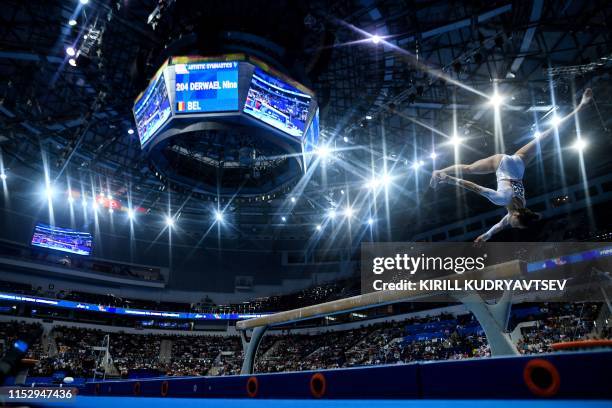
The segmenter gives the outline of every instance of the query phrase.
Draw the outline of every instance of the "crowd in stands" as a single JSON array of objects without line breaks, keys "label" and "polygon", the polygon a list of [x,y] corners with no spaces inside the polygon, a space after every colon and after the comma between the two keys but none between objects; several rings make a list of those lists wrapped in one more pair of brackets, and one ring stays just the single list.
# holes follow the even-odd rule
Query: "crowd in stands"
[{"label": "crowd in stands", "polygon": [[197,303],[161,302],[149,300],[133,299],[116,296],[112,294],[97,294],[74,290],[70,291],[45,289],[41,287],[35,288],[28,284],[4,281],[0,281],[0,291],[70,300],[90,303],[98,305],[150,310],[182,312],[213,313],[250,313],[273,312],[291,309],[320,303],[359,294],[359,285],[357,280],[342,280],[313,286],[295,293],[256,299],[250,302],[225,305],[216,305],[208,296]]},{"label": "crowd in stands", "polygon": [[[553,351],[551,345],[555,343],[589,339],[594,329],[594,324],[600,309],[599,304],[587,303],[551,303],[540,306],[541,319],[535,320],[535,324],[521,329],[522,337],[517,346],[520,352],[524,354],[533,354]],[[605,330],[599,337],[609,338],[609,331]]]},{"label": "crowd in stands", "polygon": [[[276,372],[404,363],[416,361],[460,359],[489,356],[490,352],[485,335],[477,322],[471,314],[460,315],[440,314],[436,316],[413,318],[397,321],[385,321],[348,329],[306,334],[286,332],[270,334],[265,337],[259,349],[256,364],[256,372]],[[134,370],[152,370],[161,374],[179,376],[202,375],[227,375],[239,373],[242,360],[242,346],[238,336],[190,334],[186,335],[138,334],[61,326],[55,326],[41,341],[30,349],[28,356],[39,360],[31,375],[36,376],[50,376],[59,370],[76,377],[92,378],[94,371],[106,371],[107,375],[126,377]],[[550,345],[557,342],[586,339],[594,337],[594,324],[601,310],[601,305],[592,303],[544,303],[540,304],[521,304],[513,308],[511,329],[522,323],[528,322],[520,327],[523,335],[517,346],[522,353],[539,353],[551,351]],[[20,334],[34,327],[24,323],[0,323],[0,356]],[[107,335],[111,359],[109,366],[100,366],[103,352],[93,347],[103,347]],[[609,328],[599,332],[598,336],[608,338],[611,334]]]},{"label": "crowd in stands", "polygon": [[[404,363],[415,361],[458,359],[473,357],[484,357],[490,354],[485,337],[481,330],[472,330],[469,334],[460,330],[467,324],[475,328],[477,324],[470,315],[460,316],[456,318],[450,315],[440,315],[433,317],[409,319],[399,322],[384,322],[345,331],[338,331],[312,335],[299,335],[271,336],[266,338],[260,349],[261,354],[256,366],[258,372],[273,372],[336,368],[369,365]],[[443,330],[431,332],[434,327]],[[408,328],[418,328],[415,333]],[[446,322],[453,323],[446,326]]]}]

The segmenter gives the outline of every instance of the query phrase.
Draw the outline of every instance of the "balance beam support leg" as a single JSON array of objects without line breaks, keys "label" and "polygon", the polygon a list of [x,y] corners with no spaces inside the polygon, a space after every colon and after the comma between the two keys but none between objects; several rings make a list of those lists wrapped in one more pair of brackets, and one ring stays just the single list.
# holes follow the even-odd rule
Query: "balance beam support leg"
[{"label": "balance beam support leg", "polygon": [[460,300],[477,319],[484,331],[491,350],[491,355],[495,356],[506,355],[518,355],[519,353],[517,349],[506,332],[507,325],[510,314],[511,302],[511,292],[504,292],[504,294],[497,303],[493,305],[489,305],[478,295],[474,293],[463,297]]},{"label": "balance beam support leg", "polygon": [[254,368],[255,359],[257,350],[265,333],[267,326],[261,326],[253,329],[253,331],[250,340],[246,337],[246,330],[241,331],[241,335],[244,353],[244,359],[241,371],[241,374],[253,374]]}]

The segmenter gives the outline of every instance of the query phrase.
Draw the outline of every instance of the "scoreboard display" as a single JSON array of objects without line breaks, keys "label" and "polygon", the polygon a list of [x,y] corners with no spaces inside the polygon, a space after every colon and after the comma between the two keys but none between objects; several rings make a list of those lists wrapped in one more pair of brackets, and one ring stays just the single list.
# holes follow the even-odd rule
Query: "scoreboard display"
[{"label": "scoreboard display", "polygon": [[173,56],[161,66],[145,90],[139,95],[134,104],[133,112],[142,150],[152,151],[164,140],[186,132],[192,132],[205,127],[212,129],[228,126],[250,127],[256,137],[262,137],[284,149],[290,148],[291,153],[303,152],[304,160],[300,160],[301,167],[305,169],[319,139],[319,119],[317,103],[313,91],[258,59],[242,54],[233,54],[210,57],[202,56]]},{"label": "scoreboard display", "polygon": [[308,119],[311,97],[288,84],[266,73],[259,68],[255,69],[244,107],[244,112],[278,129],[296,137],[302,137]]},{"label": "scoreboard display", "polygon": [[133,108],[135,121],[141,146],[144,146],[171,116],[171,109],[169,96],[164,74],[160,72],[151,82],[147,88],[137,100]]},{"label": "scoreboard display", "polygon": [[232,111],[238,110],[238,84],[239,62],[209,62],[186,64],[178,64],[174,66],[176,78],[175,83],[175,110],[177,114]]},{"label": "scoreboard display", "polygon": [[80,255],[90,255],[92,250],[92,243],[93,239],[90,233],[77,231],[65,228],[60,228],[39,223],[36,226],[30,243],[34,246]]}]

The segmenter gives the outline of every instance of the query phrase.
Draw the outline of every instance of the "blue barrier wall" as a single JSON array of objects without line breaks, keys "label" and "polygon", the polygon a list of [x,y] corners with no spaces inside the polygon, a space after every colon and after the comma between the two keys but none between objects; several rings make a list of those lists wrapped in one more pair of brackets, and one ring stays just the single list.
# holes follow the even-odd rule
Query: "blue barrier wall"
[{"label": "blue barrier wall", "polygon": [[505,399],[557,398],[612,399],[612,388],[609,381],[610,368],[612,364],[612,351],[549,354],[543,355],[433,362],[301,372],[212,377],[189,377],[97,382],[87,383],[82,390],[81,395],[159,397],[242,398],[292,398],[371,399],[460,398],[473,399],[482,398]]}]

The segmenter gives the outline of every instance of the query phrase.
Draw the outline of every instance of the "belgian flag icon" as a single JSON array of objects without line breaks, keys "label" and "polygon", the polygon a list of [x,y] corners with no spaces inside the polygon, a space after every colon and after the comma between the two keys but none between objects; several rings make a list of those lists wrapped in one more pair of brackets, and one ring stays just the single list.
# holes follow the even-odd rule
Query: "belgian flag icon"
[{"label": "belgian flag icon", "polygon": [[181,112],[186,110],[186,103],[184,102],[178,102],[177,105],[177,111]]}]

